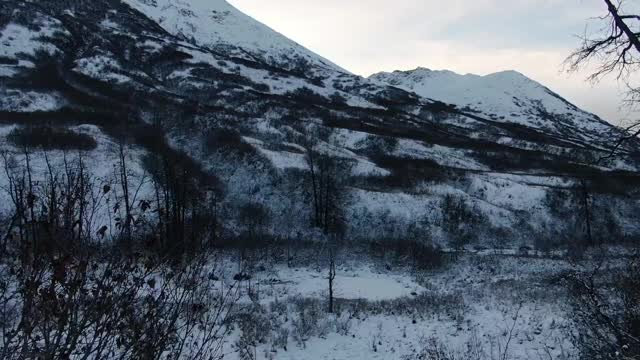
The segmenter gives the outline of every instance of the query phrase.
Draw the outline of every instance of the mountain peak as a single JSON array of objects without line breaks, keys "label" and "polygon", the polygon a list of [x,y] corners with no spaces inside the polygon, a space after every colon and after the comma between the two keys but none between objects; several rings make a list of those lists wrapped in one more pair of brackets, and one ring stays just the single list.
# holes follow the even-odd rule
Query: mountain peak
[{"label": "mountain peak", "polygon": [[132,7],[141,12],[159,24],[167,31],[172,34],[206,47],[220,51],[224,51],[235,57],[242,58],[253,61],[257,60],[272,65],[282,67],[289,67],[307,64],[315,67],[333,71],[348,72],[337,65],[305,48],[299,44],[243,13],[224,0],[122,0]]},{"label": "mountain peak", "polygon": [[538,84],[538,83],[531,79],[525,75],[515,70],[505,70],[488,74],[482,77],[489,79],[515,80],[518,81],[527,81]]},{"label": "mountain peak", "polygon": [[436,70],[420,66],[411,70],[396,70],[391,73],[381,72],[370,76],[373,78],[383,76],[386,74],[402,75],[400,74],[416,76],[417,75],[425,76],[442,75],[461,77],[481,77],[485,78],[520,79],[525,79],[534,82],[525,75],[515,70],[507,70],[491,73],[483,76],[470,73],[462,74],[446,69]]},{"label": "mountain peak", "polygon": [[419,67],[414,70],[373,74],[370,79],[377,82],[394,86],[417,94],[421,96],[455,105],[458,107],[482,113],[487,117],[497,121],[516,123],[522,125],[556,133],[562,133],[562,123],[571,125],[579,131],[590,131],[596,129],[605,132],[607,125],[594,115],[581,110],[544,86],[515,70],[506,70],[482,76],[471,74],[462,75],[446,70],[431,70],[423,67]]}]

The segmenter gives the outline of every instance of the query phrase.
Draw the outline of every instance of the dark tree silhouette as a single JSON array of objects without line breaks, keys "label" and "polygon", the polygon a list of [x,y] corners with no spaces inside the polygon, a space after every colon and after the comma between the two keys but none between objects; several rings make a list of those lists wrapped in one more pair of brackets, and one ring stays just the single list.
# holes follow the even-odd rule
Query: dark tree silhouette
[{"label": "dark tree silhouette", "polygon": [[[637,71],[640,66],[640,15],[630,14],[625,13],[624,1],[620,0],[615,4],[610,0],[602,0],[606,6],[608,13],[599,19],[607,24],[600,31],[592,35],[585,34],[582,38],[582,45],[566,59],[570,70],[579,70],[592,61],[599,63],[596,71],[588,78],[595,82],[608,75],[614,74],[621,80],[627,81],[632,74]],[[636,85],[629,84],[632,95],[637,95],[640,88]]]},{"label": "dark tree silhouette", "polygon": [[[640,69],[640,15],[631,13],[624,0],[619,0],[615,2],[611,0],[602,0],[606,8],[607,14],[597,19],[605,25],[598,31],[589,34],[585,31],[581,46],[570,55],[566,60],[569,71],[576,71],[582,69],[588,65],[596,65],[595,69],[588,79],[593,82],[598,82],[604,77],[612,75],[625,84],[628,90],[626,102],[629,106],[634,107],[640,104],[640,84],[634,83],[633,75]],[[609,157],[613,156],[618,149],[627,141],[640,135],[640,121],[635,121],[626,128],[624,133],[615,144]]]}]

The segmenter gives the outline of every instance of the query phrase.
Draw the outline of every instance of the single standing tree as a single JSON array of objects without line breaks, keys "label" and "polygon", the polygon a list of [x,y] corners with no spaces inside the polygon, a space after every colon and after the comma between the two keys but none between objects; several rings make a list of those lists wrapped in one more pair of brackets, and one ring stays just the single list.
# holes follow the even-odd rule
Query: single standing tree
[{"label": "single standing tree", "polygon": [[334,313],[334,294],[335,292],[334,283],[336,275],[335,258],[335,242],[330,240],[329,247],[329,274],[328,278],[329,282],[329,310],[328,308],[329,313]]},{"label": "single standing tree", "polygon": [[310,182],[310,192],[312,196],[313,210],[313,226],[323,232],[327,241],[329,269],[328,279],[329,285],[329,313],[334,312],[334,291],[335,287],[337,239],[344,231],[344,221],[343,211],[347,198],[345,180],[349,178],[351,166],[348,162],[328,155],[319,153],[316,148],[316,144],[311,140],[316,138],[308,135],[305,143],[306,153],[306,159],[309,170]]}]

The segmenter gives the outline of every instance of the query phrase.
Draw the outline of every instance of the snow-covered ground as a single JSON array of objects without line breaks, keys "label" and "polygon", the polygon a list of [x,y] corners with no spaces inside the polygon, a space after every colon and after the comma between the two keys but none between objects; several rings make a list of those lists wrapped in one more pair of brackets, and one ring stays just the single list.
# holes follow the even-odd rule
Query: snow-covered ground
[{"label": "snow-covered ground", "polygon": [[[550,354],[555,359],[568,359],[573,350],[570,337],[571,326],[567,320],[565,295],[561,287],[546,284],[546,280],[571,267],[566,260],[557,259],[494,255],[467,254],[455,259],[442,269],[428,272],[417,272],[403,266],[391,268],[361,256],[345,255],[340,262],[335,280],[337,309],[335,314],[327,314],[328,271],[315,260],[289,268],[285,265],[268,266],[257,272],[246,287],[252,294],[240,302],[257,304],[262,310],[255,322],[269,321],[271,328],[263,330],[270,334],[286,334],[286,341],[272,342],[278,335],[269,335],[264,342],[257,341],[251,351],[260,359],[417,359],[428,344],[435,342],[462,355],[471,345],[491,358],[502,358],[506,345],[507,359],[531,359]],[[234,330],[225,345],[226,358],[237,359],[242,330]],[[236,264],[230,259],[222,278],[233,275]]]},{"label": "snow-covered ground", "polygon": [[[341,299],[352,300],[362,299],[371,301],[380,300],[390,300],[403,297],[413,296],[423,292],[425,288],[409,277],[402,274],[377,271],[365,265],[354,267],[338,268],[335,281],[336,285],[334,297]],[[282,265],[261,272],[257,272],[254,280],[254,286],[258,286],[261,294],[260,301],[264,304],[279,298],[296,297],[313,297],[324,298],[328,295],[327,278],[327,270],[317,267],[296,267],[292,268]],[[224,275],[233,275],[231,270]]]},{"label": "snow-covered ground", "polygon": [[24,113],[40,111],[52,111],[60,109],[65,104],[65,100],[56,92],[19,91],[7,91],[4,89],[0,88],[0,110],[4,111],[19,112],[24,112]]},{"label": "snow-covered ground", "polygon": [[[271,256],[255,257],[251,267],[242,266],[243,272],[238,272],[238,252],[228,249],[213,255],[201,274],[203,297],[212,299],[209,310],[215,313],[218,298],[231,295],[233,305],[226,305],[220,324],[225,328],[220,345],[225,359],[250,359],[367,360],[371,359],[398,360],[431,359],[423,356],[425,349],[435,345],[457,355],[454,359],[505,359],[514,360],[537,359],[575,359],[571,337],[572,327],[564,288],[549,280],[572,268],[568,261],[560,259],[482,254],[460,254],[436,270],[424,271],[413,269],[400,261],[388,262],[350,247],[343,248],[338,254],[335,280],[336,292],[333,314],[328,311],[328,270],[323,248],[297,248],[289,266],[281,259],[275,262]],[[146,296],[158,295],[165,286],[175,286],[169,279],[175,275],[173,268],[148,274],[147,283],[139,289]],[[203,329],[191,333],[197,338]],[[236,283],[239,274],[246,278]],[[232,289],[240,289],[237,298]],[[471,358],[469,352],[482,355]]]},{"label": "snow-covered ground", "polygon": [[60,49],[46,40],[59,33],[65,33],[59,21],[43,17],[39,14],[33,14],[34,23],[38,24],[37,28],[28,28],[24,26],[12,23],[0,28],[0,58],[17,60],[15,64],[0,62],[0,78],[5,77],[11,77],[19,73],[22,69],[36,67],[31,58],[38,52],[44,52],[52,55],[58,53]]}]

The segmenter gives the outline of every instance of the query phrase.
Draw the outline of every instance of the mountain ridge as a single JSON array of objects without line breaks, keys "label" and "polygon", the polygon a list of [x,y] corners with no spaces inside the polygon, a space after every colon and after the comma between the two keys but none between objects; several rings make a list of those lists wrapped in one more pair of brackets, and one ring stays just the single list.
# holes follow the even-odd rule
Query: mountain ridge
[{"label": "mountain ridge", "polygon": [[[552,207],[567,206],[582,178],[588,178],[596,190],[613,181],[620,193],[597,193],[600,217],[632,234],[639,232],[635,215],[640,175],[636,154],[640,147],[634,141],[624,145],[621,158],[594,164],[597,159],[609,153],[611,141],[621,136],[620,130],[564,102],[541,85],[521,84],[518,73],[508,72],[484,79],[468,92],[460,91],[459,78],[447,72],[455,81],[423,84],[426,78],[395,73],[370,80],[349,73],[234,10],[228,10],[226,2],[209,3],[230,14],[217,18],[205,17],[214,30],[203,35],[187,25],[195,15],[186,5],[205,3],[180,1],[181,8],[163,6],[167,1],[99,0],[91,2],[2,0],[0,6],[0,40],[3,56],[0,67],[2,134],[33,125],[70,127],[100,140],[99,149],[112,147],[122,140],[122,130],[135,153],[136,173],[144,174],[146,157],[170,155],[201,167],[198,173],[215,176],[227,193],[223,202],[229,219],[225,232],[236,237],[242,229],[238,216],[245,205],[259,203],[271,214],[269,233],[285,237],[297,233],[310,234],[307,184],[309,155],[316,153],[345,166],[339,177],[349,194],[344,210],[347,235],[355,240],[404,235],[412,231],[445,246],[462,235],[478,242],[494,241],[499,233],[504,241],[529,243],[543,239],[565,239],[558,235],[580,220],[551,215]],[[449,234],[456,229],[446,226],[446,205],[452,201],[469,217],[459,224],[466,234]],[[237,34],[226,34],[239,25],[243,34],[262,33],[249,38],[269,39],[265,45],[253,41],[228,44]],[[0,146],[20,157],[20,151],[7,136],[0,137]],[[483,106],[477,106],[477,96],[485,96]],[[100,161],[118,161],[110,155]],[[422,74],[443,75],[422,69]],[[224,28],[234,18],[242,20]],[[291,219],[291,208],[300,216]],[[201,37],[184,35],[188,31]]]},{"label": "mountain ridge", "polygon": [[[192,38],[201,45],[214,49],[220,47],[234,47],[242,50],[234,53],[241,57],[249,54],[251,58],[259,57],[272,65],[286,66],[297,61],[308,61],[317,66],[323,66],[335,71],[348,72],[342,68],[312,52],[265,25],[253,19],[239,11],[225,0],[204,1],[200,0],[156,0],[152,2],[141,0],[124,0],[128,4],[156,21],[168,31],[177,36],[181,36],[187,39]],[[204,14],[210,14],[207,19]]]},{"label": "mountain ridge", "polygon": [[420,67],[414,70],[376,73],[368,78],[374,81],[398,87],[424,97],[452,104],[461,109],[476,113],[484,113],[491,120],[522,125],[558,136],[565,136],[581,141],[594,142],[604,134],[610,133],[612,126],[597,116],[582,110],[545,86],[514,70],[503,71],[482,76],[473,74],[461,75],[448,70],[436,71]]}]

